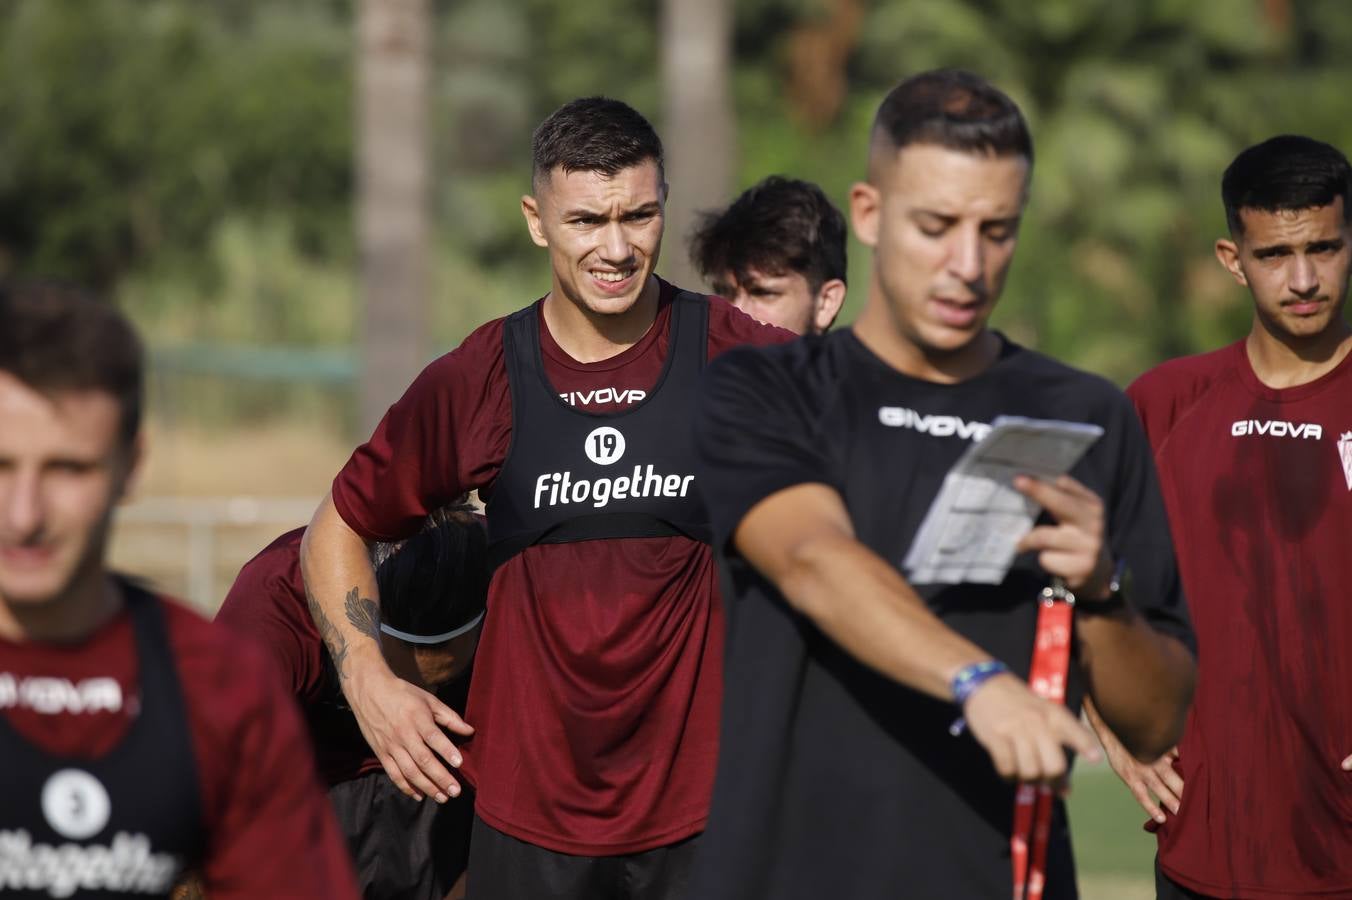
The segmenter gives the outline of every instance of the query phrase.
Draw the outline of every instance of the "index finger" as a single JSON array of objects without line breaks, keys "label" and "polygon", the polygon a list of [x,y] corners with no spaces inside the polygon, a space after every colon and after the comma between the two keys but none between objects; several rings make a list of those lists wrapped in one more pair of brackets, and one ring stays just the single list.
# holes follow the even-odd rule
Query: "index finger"
[{"label": "index finger", "polygon": [[1050,481],[1027,475],[1015,476],[1013,484],[1016,489],[1046,509],[1058,522],[1076,524],[1091,522],[1101,516],[1102,501],[1097,495],[1066,474]]},{"label": "index finger", "polygon": [[[396,749],[402,749],[407,755],[411,764],[400,766],[412,786],[432,795],[442,790],[453,797],[459,793],[458,783],[442,763],[443,758],[449,765],[456,766],[462,761],[459,752],[441,732],[433,726],[426,735],[410,736],[399,744]],[[428,786],[420,783],[419,778],[426,778],[436,789],[428,791]],[[392,753],[396,760],[400,761],[397,753]]]},{"label": "index finger", "polygon": [[468,736],[474,733],[474,728],[464,721],[462,717],[452,709],[439,701],[436,701],[438,705],[432,707],[433,717],[436,723],[457,734]]},{"label": "index finger", "polygon": [[1088,760],[1095,761],[1101,758],[1099,743],[1090,731],[1086,728],[1062,706],[1057,706],[1051,722],[1054,734],[1063,745],[1077,752]]}]

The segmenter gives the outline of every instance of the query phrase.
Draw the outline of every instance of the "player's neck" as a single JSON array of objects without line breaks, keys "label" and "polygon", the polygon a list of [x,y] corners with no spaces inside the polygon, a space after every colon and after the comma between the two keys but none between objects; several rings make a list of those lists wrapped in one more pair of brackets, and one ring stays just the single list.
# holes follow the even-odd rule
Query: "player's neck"
[{"label": "player's neck", "polygon": [[60,597],[40,604],[11,604],[0,597],[0,638],[16,642],[37,641],[48,643],[77,643],[94,634],[120,611],[124,602],[121,589],[109,574],[100,566],[88,576],[77,579]]},{"label": "player's neck", "polygon": [[885,304],[869,303],[852,326],[854,334],[875,356],[900,373],[921,380],[943,384],[955,384],[974,378],[989,369],[1000,357],[1001,340],[991,331],[983,329],[967,344],[953,351],[935,352],[906,335],[889,313]]},{"label": "player's neck", "polygon": [[1246,342],[1246,354],[1251,367],[1258,380],[1268,387],[1278,390],[1311,383],[1336,368],[1352,350],[1352,329],[1342,317],[1331,323],[1324,331],[1306,338],[1296,338],[1270,329],[1257,316]]},{"label": "player's neck", "polygon": [[611,358],[628,349],[644,337],[655,322],[661,286],[655,276],[650,277],[633,305],[622,313],[606,314],[597,313],[567,298],[556,284],[544,301],[544,322],[554,340],[563,351],[576,361],[584,363],[596,362]]}]

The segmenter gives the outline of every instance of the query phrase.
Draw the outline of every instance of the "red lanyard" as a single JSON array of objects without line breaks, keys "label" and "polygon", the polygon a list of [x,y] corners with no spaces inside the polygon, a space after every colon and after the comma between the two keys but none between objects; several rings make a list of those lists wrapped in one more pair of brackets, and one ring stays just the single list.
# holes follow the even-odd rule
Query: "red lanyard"
[{"label": "red lanyard", "polygon": [[[1016,793],[1011,848],[1014,900],[1041,900],[1045,886],[1046,864],[1052,808],[1053,790],[1050,785],[1019,785]],[[1040,599],[1034,651],[1029,676],[1030,686],[1035,695],[1056,703],[1064,703],[1070,654],[1072,618],[1074,597],[1057,578],[1053,586],[1043,590]]]}]

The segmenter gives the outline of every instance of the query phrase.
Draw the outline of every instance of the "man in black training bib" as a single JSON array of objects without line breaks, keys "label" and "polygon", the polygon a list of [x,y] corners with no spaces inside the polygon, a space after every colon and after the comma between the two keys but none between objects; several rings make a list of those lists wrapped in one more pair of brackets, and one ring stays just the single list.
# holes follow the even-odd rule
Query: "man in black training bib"
[{"label": "man in black training bib", "polygon": [[[1054,801],[1039,871],[1011,861],[1040,855],[1035,828],[1015,847],[1016,789],[1059,780],[1067,771],[1066,749],[1096,755],[1094,740],[1073,715],[1086,695],[1132,751],[1146,759],[1177,741],[1193,683],[1192,639],[1149,448],[1126,398],[1110,384],[1014,344],[986,326],[1012,259],[1029,180],[1033,146],[1021,113],[1008,97],[973,74],[942,70],[918,75],[895,88],[879,108],[871,136],[868,180],[851,188],[851,214],[857,236],[874,251],[867,303],[853,328],[776,347],[740,349],[713,363],[706,377],[696,435],[699,471],[730,591],[722,740],[712,810],[690,897],[701,898],[1007,898],[1026,877],[1026,897],[1074,898],[1076,890],[1064,809]],[[1094,423],[1105,432],[1068,476],[1049,483],[1020,476],[1014,485],[1048,512],[1019,543],[1020,554],[1002,584],[911,585],[899,569],[922,519],[954,462],[1000,414]],[[1077,598],[1066,693],[1069,707],[1038,697],[1027,685],[1042,589],[1057,576]]]}]

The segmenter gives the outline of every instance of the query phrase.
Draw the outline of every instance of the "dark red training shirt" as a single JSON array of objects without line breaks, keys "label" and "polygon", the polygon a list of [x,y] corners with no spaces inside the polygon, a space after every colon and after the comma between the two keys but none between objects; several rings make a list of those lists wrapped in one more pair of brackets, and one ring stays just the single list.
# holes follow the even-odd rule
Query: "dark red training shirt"
[{"label": "dark red training shirt", "polygon": [[[512,558],[498,570],[490,586],[489,608],[475,663],[466,718],[477,732],[465,746],[465,771],[478,788],[476,813],[497,830],[558,852],[588,855],[625,854],[668,844],[701,831],[706,819],[717,750],[723,647],[723,618],[711,548],[681,536],[537,545]],[[511,439],[511,405],[500,318],[477,329],[458,348],[427,367],[335,478],[332,499],[348,525],[369,540],[393,540],[415,531],[429,511],[474,488],[490,494]],[[566,401],[592,412],[613,412],[641,399],[657,382],[667,351],[673,286],[664,283],[656,323],[638,344],[607,360],[583,365],[557,347],[541,317],[540,330],[546,375]],[[717,298],[710,303],[708,355],[711,359],[736,345],[784,342],[794,335],[759,323]]]},{"label": "dark red training shirt", "polygon": [[[217,614],[216,620],[253,638],[268,650],[289,688],[304,710],[341,700],[338,686],[334,684],[331,665],[326,664],[326,652],[308,609],[299,560],[299,546],[305,530],[300,527],[277,538],[242,568]],[[330,786],[383,768],[349,715],[324,715],[322,709],[308,716],[319,776]]]},{"label": "dark red training shirt", "polygon": [[[208,841],[201,875],[206,892],[213,898],[356,898],[357,889],[347,849],[315,772],[303,726],[274,669],[258,647],[171,601],[162,600],[167,630],[178,672],[199,776],[204,830]],[[34,677],[60,678],[77,686],[88,679],[111,678],[120,683],[122,699],[137,697],[137,664],[131,617],[125,609],[91,637],[74,645],[0,641],[0,670],[19,680]],[[41,710],[20,703],[1,710],[16,731],[47,752],[89,759],[99,758],[114,748],[126,733],[135,704],[124,699],[114,708]]]},{"label": "dark red training shirt", "polygon": [[1352,898],[1352,775],[1338,766],[1352,750],[1352,356],[1315,382],[1279,391],[1256,379],[1242,341],[1212,353],[1169,362],[1147,373],[1129,389],[1155,452],[1199,649],[1198,685],[1179,752],[1185,786],[1180,812],[1159,830],[1161,867],[1178,883],[1208,895],[1244,898]]}]

